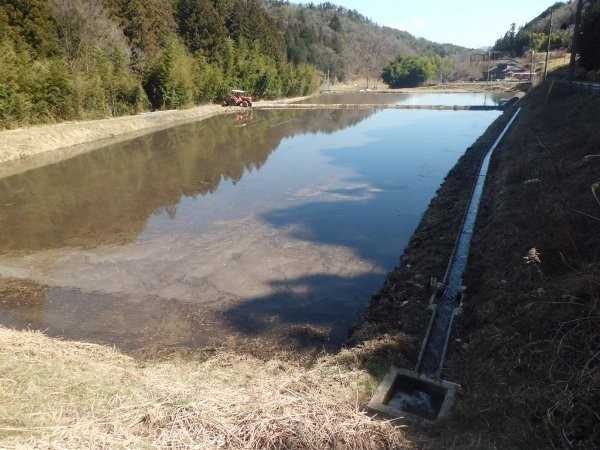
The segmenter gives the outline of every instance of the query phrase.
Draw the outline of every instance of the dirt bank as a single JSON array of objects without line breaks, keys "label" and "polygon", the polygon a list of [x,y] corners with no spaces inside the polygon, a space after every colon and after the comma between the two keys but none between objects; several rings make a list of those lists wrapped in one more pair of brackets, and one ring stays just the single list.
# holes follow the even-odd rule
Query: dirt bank
[{"label": "dirt bank", "polygon": [[[535,449],[566,448],[588,449],[600,447],[600,419],[596,411],[600,400],[600,263],[600,134],[595,113],[600,109],[600,97],[572,96],[541,86],[525,97],[523,112],[492,158],[464,282],[467,287],[465,310],[455,324],[442,377],[461,384],[465,392],[450,420],[432,431],[424,449]],[[374,297],[362,322],[354,330],[349,342],[359,364],[374,374],[385,372],[388,362],[410,369],[414,367],[429,315],[426,309],[430,277],[442,278],[473,181],[479,156],[486,150],[506,118],[502,118],[460,159],[431,203],[402,258],[401,265],[389,275],[381,292]],[[360,352],[364,345],[380,339],[389,343],[373,352]]]},{"label": "dirt bank", "polygon": [[148,132],[182,123],[203,119],[222,112],[223,108],[216,105],[205,105],[186,110],[162,111],[131,116],[119,117],[101,120],[70,122],[11,130],[7,130],[0,133],[0,163],[26,158],[62,148],[113,138],[117,136],[124,136],[128,138],[138,132]]},{"label": "dirt bank", "polygon": [[391,88],[380,82],[367,81],[366,79],[359,79],[351,82],[336,84],[331,87],[331,92],[350,92],[368,88],[370,92],[393,93],[410,93],[419,92],[423,93],[427,92],[442,93],[446,92],[451,93],[464,93],[473,92],[477,93],[486,92],[523,92],[527,87],[529,83],[503,82],[456,82],[440,84],[434,84],[413,88]]},{"label": "dirt bank", "polygon": [[454,329],[445,377],[464,385],[465,395],[435,448],[544,448],[585,449],[600,448],[600,315],[600,134],[597,121],[600,97],[583,93],[570,96],[548,85],[539,87],[526,97],[523,112],[492,160],[465,278],[468,293],[465,310]]},{"label": "dirt bank", "polygon": [[[131,139],[141,135],[182,124],[198,121],[219,114],[227,114],[240,108],[234,107],[223,107],[219,105],[204,105],[183,110],[160,111],[136,115],[89,121],[81,121],[30,127],[0,132],[0,178],[19,172],[53,163],[111,144]],[[303,99],[303,98],[256,102],[255,105],[265,105],[282,104]]]}]

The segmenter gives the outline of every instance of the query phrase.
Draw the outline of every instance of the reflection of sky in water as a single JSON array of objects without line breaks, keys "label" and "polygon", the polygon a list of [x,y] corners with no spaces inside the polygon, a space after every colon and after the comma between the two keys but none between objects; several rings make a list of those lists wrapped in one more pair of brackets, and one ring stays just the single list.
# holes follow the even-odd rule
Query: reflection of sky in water
[{"label": "reflection of sky in water", "polygon": [[252,215],[278,227],[289,228],[294,236],[300,239],[347,246],[362,256],[388,267],[393,265],[433,195],[447,173],[467,147],[472,144],[498,114],[494,112],[462,111],[409,111],[383,110],[354,126],[334,133],[299,134],[283,140],[262,168],[247,171],[239,182],[223,181],[213,194],[193,198],[184,196],[176,208],[176,213],[163,211],[151,217],[141,238],[174,233],[197,234],[216,226],[222,221],[239,219]]},{"label": "reflection of sky in water", "polygon": [[0,181],[0,239],[5,256],[2,267],[4,276],[29,278],[56,288],[36,305],[0,305],[0,323],[44,329],[54,335],[136,346],[147,342],[192,345],[215,335],[216,330],[195,320],[203,305],[217,305],[227,318],[217,326],[225,334],[234,330],[251,336],[299,322],[325,326],[334,345],[341,343],[371,294],[380,286],[387,271],[393,267],[440,183],[464,151],[500,113],[496,112],[409,110],[331,110],[287,111],[256,111],[247,126],[236,128],[231,116],[218,117],[148,135]]},{"label": "reflection of sky in water", "polygon": [[499,93],[430,93],[426,92],[404,93],[380,93],[358,92],[348,92],[346,93],[333,93],[325,94],[309,98],[299,103],[314,104],[385,104],[408,105],[426,105],[467,106],[482,105],[493,106],[497,104],[498,100],[510,98],[510,94],[501,92]]},{"label": "reflection of sky in water", "polygon": [[415,94],[409,94],[405,99],[395,102],[395,104],[408,105],[455,105],[459,106],[480,105],[496,105],[499,98],[506,98],[507,94],[471,93],[441,93],[437,94],[425,93],[417,93]]}]

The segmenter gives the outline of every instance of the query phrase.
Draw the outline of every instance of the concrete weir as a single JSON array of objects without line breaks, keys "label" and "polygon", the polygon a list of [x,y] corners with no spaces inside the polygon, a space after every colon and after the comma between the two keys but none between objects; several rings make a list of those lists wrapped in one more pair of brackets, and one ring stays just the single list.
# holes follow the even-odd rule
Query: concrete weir
[{"label": "concrete weir", "polygon": [[409,370],[392,367],[380,385],[368,405],[370,409],[395,417],[414,417],[425,423],[434,423],[446,417],[461,386],[454,383],[440,379],[442,369],[454,317],[460,313],[465,289],[462,285],[462,278],[466,265],[472,236],[491,156],[520,112],[520,107],[515,113],[487,152],[481,164],[476,182],[472,190],[469,204],[462,221],[461,230],[457,238],[444,279],[440,284],[432,279],[432,293],[428,308],[433,311],[415,370]]},{"label": "concrete weir", "polygon": [[276,103],[267,105],[254,105],[253,109],[366,109],[370,110],[375,109],[393,109],[426,110],[477,110],[481,111],[498,110],[503,109],[503,106],[471,105],[413,105],[391,104],[313,104],[291,103]]}]

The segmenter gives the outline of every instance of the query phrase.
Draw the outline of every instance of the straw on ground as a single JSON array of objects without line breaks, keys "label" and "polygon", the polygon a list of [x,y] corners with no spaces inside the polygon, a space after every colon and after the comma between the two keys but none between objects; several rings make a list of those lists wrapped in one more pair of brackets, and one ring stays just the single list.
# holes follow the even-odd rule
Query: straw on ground
[{"label": "straw on ground", "polygon": [[364,394],[359,388],[368,376],[365,372],[345,370],[332,359],[324,359],[310,369],[276,360],[266,362],[228,352],[219,352],[205,361],[176,358],[168,361],[139,362],[112,349],[97,345],[51,339],[38,332],[16,331],[0,327],[0,447],[7,448],[249,448],[253,449],[306,448],[342,448],[359,449],[412,448],[400,428],[385,420],[373,418],[361,409]]}]

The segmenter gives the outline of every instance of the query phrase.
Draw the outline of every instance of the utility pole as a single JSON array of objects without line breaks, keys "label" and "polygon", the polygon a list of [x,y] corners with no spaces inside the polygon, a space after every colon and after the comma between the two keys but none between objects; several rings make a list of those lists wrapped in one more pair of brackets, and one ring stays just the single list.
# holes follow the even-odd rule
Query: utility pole
[{"label": "utility pole", "polygon": [[573,83],[575,67],[577,51],[578,51],[581,18],[583,6],[583,0],[578,0],[576,12],[574,32],[571,50],[571,55],[568,75],[568,79],[569,93],[573,93]]},{"label": "utility pole", "polygon": [[[533,85],[533,74],[534,60],[534,56],[535,52],[533,48],[531,50],[530,73],[529,79],[531,85],[532,83]],[[545,76],[544,74],[544,78],[545,80]]]},{"label": "utility pole", "polygon": [[548,27],[548,34],[547,39],[548,39],[546,56],[545,60],[545,64],[543,80],[545,81],[547,76],[548,64],[549,56],[551,45],[552,22],[553,16],[553,9],[551,9],[550,14],[550,19]]}]

